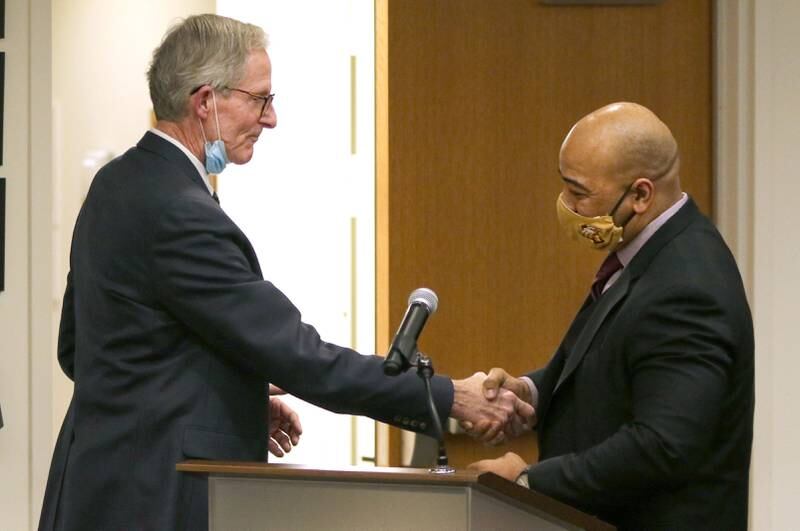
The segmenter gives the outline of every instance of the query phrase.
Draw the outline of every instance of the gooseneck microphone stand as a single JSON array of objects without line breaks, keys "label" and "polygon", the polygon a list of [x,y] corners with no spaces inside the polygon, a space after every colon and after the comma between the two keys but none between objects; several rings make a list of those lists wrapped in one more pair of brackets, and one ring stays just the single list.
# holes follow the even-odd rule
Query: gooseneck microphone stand
[{"label": "gooseneck microphone stand", "polygon": [[429,470],[430,473],[437,474],[450,474],[455,472],[455,469],[449,465],[444,442],[444,435],[438,412],[433,399],[431,385],[431,379],[434,374],[434,367],[431,359],[422,352],[418,352],[416,358],[416,363],[410,364],[417,367],[417,374],[423,381],[426,389],[428,409],[433,422],[435,431],[439,443],[437,461]]},{"label": "gooseneck microphone stand", "polygon": [[441,422],[432,396],[431,381],[434,374],[434,369],[431,359],[417,349],[417,340],[429,316],[435,312],[438,306],[438,298],[434,292],[427,288],[417,288],[409,297],[407,311],[391,345],[387,356],[383,363],[383,373],[389,376],[396,376],[407,371],[410,367],[417,367],[417,375],[423,380],[426,391],[428,410],[434,426],[434,431],[439,443],[439,452],[436,462],[429,472],[439,474],[448,474],[456,471],[449,465],[444,443],[444,436]]}]

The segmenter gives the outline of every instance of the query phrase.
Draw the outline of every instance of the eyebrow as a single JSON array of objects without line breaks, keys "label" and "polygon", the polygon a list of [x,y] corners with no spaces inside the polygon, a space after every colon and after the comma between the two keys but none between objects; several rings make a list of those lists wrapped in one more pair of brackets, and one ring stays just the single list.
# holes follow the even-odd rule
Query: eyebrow
[{"label": "eyebrow", "polygon": [[562,180],[568,184],[569,184],[587,193],[591,191],[584,185],[576,180],[572,178],[568,177],[562,175]]}]

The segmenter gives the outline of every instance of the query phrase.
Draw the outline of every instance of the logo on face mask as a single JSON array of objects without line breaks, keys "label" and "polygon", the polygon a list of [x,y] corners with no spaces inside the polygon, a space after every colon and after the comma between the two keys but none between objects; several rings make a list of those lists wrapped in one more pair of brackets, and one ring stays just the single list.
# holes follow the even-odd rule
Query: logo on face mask
[{"label": "logo on face mask", "polygon": [[229,161],[227,156],[224,142],[221,138],[215,95],[215,91],[212,91],[212,96],[218,140],[210,143],[206,138],[202,122],[200,122],[204,142],[205,160],[205,167],[207,172],[213,174],[219,174],[224,170]]},{"label": "logo on face mask", "polygon": [[605,242],[605,238],[603,237],[602,232],[597,226],[584,224],[580,228],[580,232],[581,236],[590,240],[596,245],[601,245]]},{"label": "logo on face mask", "polygon": [[623,241],[623,231],[624,227],[636,213],[634,211],[621,226],[617,226],[612,217],[630,189],[630,185],[608,215],[592,217],[582,216],[568,207],[563,200],[563,193],[558,196],[556,207],[559,222],[569,237],[595,250],[612,251]]}]

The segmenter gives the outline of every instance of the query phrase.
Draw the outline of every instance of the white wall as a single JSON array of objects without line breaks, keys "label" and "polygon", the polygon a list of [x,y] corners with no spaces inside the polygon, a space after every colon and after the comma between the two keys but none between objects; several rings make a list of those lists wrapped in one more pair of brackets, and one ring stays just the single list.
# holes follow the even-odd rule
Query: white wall
[{"label": "white wall", "polygon": [[793,0],[758,0],[754,5],[754,174],[753,306],[756,331],[756,427],[754,467],[754,505],[753,529],[797,529],[796,506],[800,484],[800,387],[796,381],[800,370],[800,344],[796,335],[800,305],[800,244],[798,240],[798,201],[800,197],[800,34],[797,30],[797,22],[800,18],[800,2]]},{"label": "white wall", "polygon": [[719,225],[735,253],[746,280],[754,318],[756,346],[756,410],[751,478],[751,530],[780,530],[797,528],[794,504],[800,491],[800,389],[795,380],[800,371],[800,345],[795,336],[800,293],[800,246],[797,242],[797,200],[800,195],[800,70],[800,37],[795,24],[800,17],[800,2],[788,0],[721,0],[717,3],[718,51],[717,214]]},{"label": "white wall", "polygon": [[5,425],[0,431],[0,530],[36,529],[54,440],[71,393],[71,386],[61,374],[55,359],[55,333],[66,271],[66,250],[77,209],[88,181],[81,165],[82,155],[92,147],[102,147],[117,152],[134,143],[149,125],[149,103],[144,75],[150,52],[174,17],[214,10],[214,0],[173,0],[166,6],[155,0],[137,2],[68,0],[6,0],[6,37],[0,41],[0,50],[6,53],[4,137],[4,161],[0,174],[7,179],[5,292],[0,293],[0,397]]},{"label": "white wall", "polygon": [[[373,0],[259,0],[217,0],[218,13],[261,26],[269,34],[274,104],[278,118],[278,128],[262,132],[252,160],[246,165],[228,167],[218,180],[222,207],[247,234],[258,255],[265,278],[276,284],[301,310],[304,321],[313,324],[325,340],[355,348],[369,354],[374,352],[375,302],[374,11]],[[281,461],[326,466],[365,464],[363,457],[374,458],[374,421],[331,413],[289,396],[287,400],[300,416],[305,431],[300,445]],[[353,105],[355,109],[355,142],[352,146],[351,125]],[[355,60],[354,80],[350,73]]]},{"label": "white wall", "polygon": [[[71,234],[80,205],[96,170],[106,158],[118,155],[134,145],[151,125],[151,109],[146,74],[153,50],[160,42],[167,28],[179,19],[194,14],[215,12],[215,0],[53,0],[53,128],[54,174],[53,200],[55,224],[53,282],[52,298],[57,320],[66,279]],[[72,394],[71,382],[64,376],[53,355],[52,370],[53,392],[52,426],[56,435]],[[91,154],[96,154],[96,164],[87,164]]]},{"label": "white wall", "polygon": [[5,52],[4,161],[0,175],[6,178],[6,208],[5,291],[0,294],[0,397],[5,425],[0,432],[0,525],[4,529],[22,530],[31,527],[38,515],[44,478],[49,460],[51,434],[48,414],[51,406],[48,380],[41,375],[48,375],[51,331],[49,320],[51,218],[50,213],[50,0],[6,0],[5,39],[0,40],[0,51]]}]

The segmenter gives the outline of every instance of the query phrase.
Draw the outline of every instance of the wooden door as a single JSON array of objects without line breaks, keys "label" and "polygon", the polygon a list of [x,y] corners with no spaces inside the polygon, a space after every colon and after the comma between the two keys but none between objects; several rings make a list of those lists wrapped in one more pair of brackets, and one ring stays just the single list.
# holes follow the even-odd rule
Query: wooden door
[{"label": "wooden door", "polygon": [[[682,149],[684,190],[710,215],[712,187],[711,0],[667,0],[656,6],[546,6],[534,0],[379,0],[377,4],[377,270],[378,348],[387,346],[405,310],[407,295],[415,288],[426,285],[438,293],[441,305],[421,337],[420,348],[434,359],[437,372],[459,377],[500,365],[516,375],[546,364],[586,293],[602,255],[581,249],[561,235],[556,222],[555,202],[561,186],[557,171],[559,145],[572,124],[588,112],[613,101],[635,101],[650,107],[670,126]],[[533,435],[507,446],[489,450],[460,435],[447,441],[452,463],[461,465],[513,449],[533,462],[537,454]],[[389,463],[399,465],[399,437],[396,431],[390,438]]]}]

